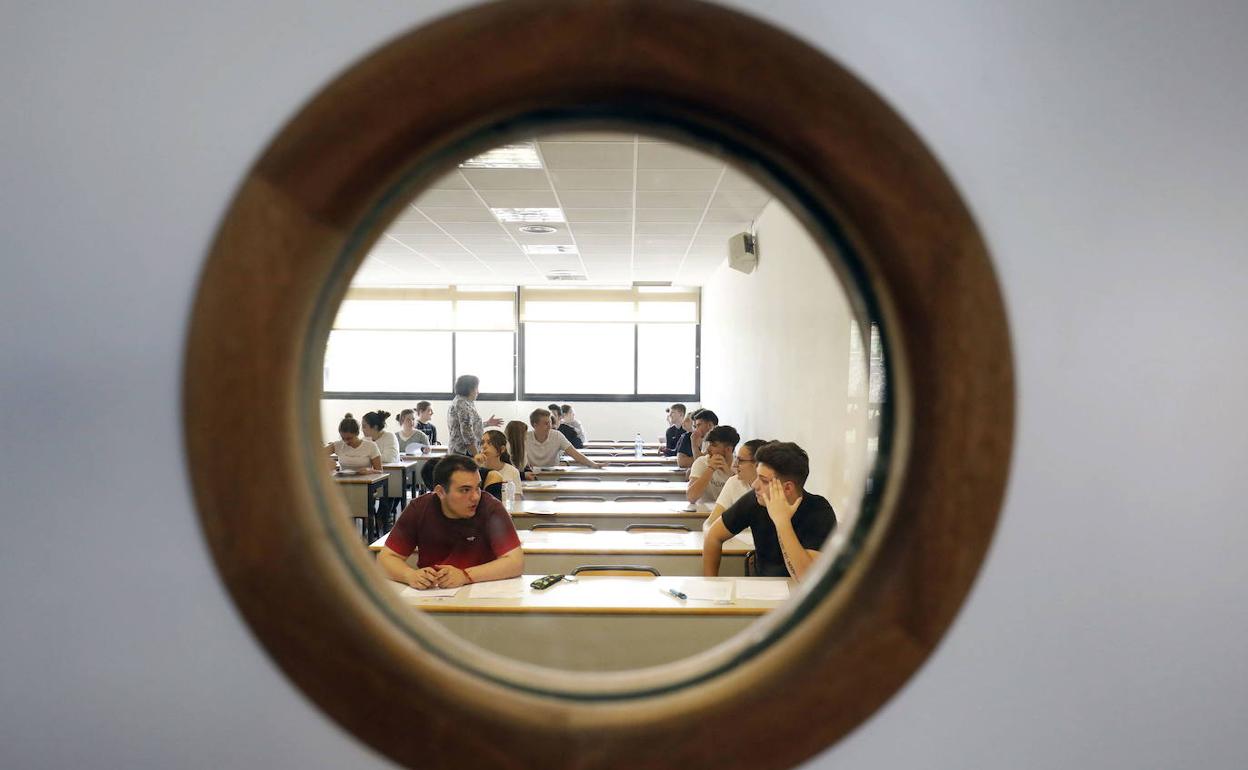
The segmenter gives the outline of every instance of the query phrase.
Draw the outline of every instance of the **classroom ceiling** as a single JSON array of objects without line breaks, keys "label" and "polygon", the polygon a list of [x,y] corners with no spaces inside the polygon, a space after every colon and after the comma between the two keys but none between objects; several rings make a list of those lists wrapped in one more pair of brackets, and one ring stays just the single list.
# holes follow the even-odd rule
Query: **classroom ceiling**
[{"label": "classroom ceiling", "polygon": [[[757,184],[719,158],[687,146],[636,134],[590,132],[553,134],[507,146],[510,152],[476,157],[435,182],[404,209],[371,250],[352,283],[363,287],[441,284],[542,285],[625,285],[641,281],[700,287],[726,256],[728,236],[748,230],[771,196]],[[555,228],[552,233],[534,234],[520,229],[534,224]],[[548,277],[562,271],[586,280],[557,281]]]}]

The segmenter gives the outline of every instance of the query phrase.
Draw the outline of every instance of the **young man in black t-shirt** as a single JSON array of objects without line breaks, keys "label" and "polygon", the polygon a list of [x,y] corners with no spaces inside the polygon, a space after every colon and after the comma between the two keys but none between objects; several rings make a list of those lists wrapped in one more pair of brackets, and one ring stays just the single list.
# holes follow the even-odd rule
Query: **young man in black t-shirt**
[{"label": "young man in black t-shirt", "polygon": [[416,410],[417,422],[416,427],[424,433],[428,440],[430,445],[436,445],[438,444],[436,427],[430,421],[433,415],[433,408],[429,401],[420,401],[417,405]]},{"label": "young man in black t-shirt", "polygon": [[569,425],[562,423],[562,411],[560,405],[556,404],[551,404],[547,407],[551,414],[552,427],[563,435],[575,449],[579,449],[583,448],[584,444],[574,429]]},{"label": "young man in black t-shirt", "polygon": [[756,477],[753,483],[754,495],[746,494],[726,510],[705,535],[703,553],[703,575],[718,576],[723,543],[749,526],[753,532],[758,575],[763,576],[788,577],[801,581],[836,525],[836,515],[826,499],[805,490],[804,485],[809,473],[808,454],[793,442],[772,442],[759,448],[755,454]]},{"label": "young man in black t-shirt", "polygon": [[687,412],[687,406],[682,403],[674,403],[667,410],[667,419],[669,426],[664,434],[665,446],[659,451],[664,455],[670,456],[675,454],[679,441],[685,432],[682,426]]}]

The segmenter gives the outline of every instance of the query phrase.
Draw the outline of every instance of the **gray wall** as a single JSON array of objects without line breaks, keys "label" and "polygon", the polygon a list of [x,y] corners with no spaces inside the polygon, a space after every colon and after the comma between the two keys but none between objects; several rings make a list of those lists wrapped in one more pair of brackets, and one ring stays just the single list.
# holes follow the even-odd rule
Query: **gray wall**
[{"label": "gray wall", "polygon": [[[1017,351],[1020,403],[1015,469],[999,535],[971,600],[934,658],[894,701],[813,768],[1238,768],[1248,765],[1245,564],[1248,422],[1246,206],[1248,7],[1240,3],[779,2],[755,1],[756,12],[806,36],[866,78],[911,120],[959,183],[992,248],[1009,303]],[[258,4],[9,3],[0,30],[0,164],[3,343],[0,390],[6,427],[0,572],[0,765],[7,767],[365,767],[385,765],[307,705],[259,651],[223,594],[199,537],[182,462],[177,394],[187,311],[208,240],[243,170],[300,102],[356,56],[452,3],[280,2]],[[72,488],[54,483],[66,457],[89,457]]]}]

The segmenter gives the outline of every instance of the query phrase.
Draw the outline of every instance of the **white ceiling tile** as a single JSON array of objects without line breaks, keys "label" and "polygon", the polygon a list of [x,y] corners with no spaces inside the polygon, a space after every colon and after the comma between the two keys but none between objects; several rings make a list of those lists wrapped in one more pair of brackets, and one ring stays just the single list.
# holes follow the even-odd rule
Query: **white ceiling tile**
[{"label": "white ceiling tile", "polygon": [[465,169],[461,172],[477,190],[519,189],[521,190],[538,189],[549,186],[546,176],[546,171],[542,169]]},{"label": "white ceiling tile", "polygon": [[526,190],[515,190],[511,189],[497,190],[480,190],[481,196],[489,207],[504,208],[553,208],[558,207],[559,203],[551,189],[547,185],[544,189]]},{"label": "white ceiling tile", "polygon": [[637,165],[639,169],[713,169],[717,171],[724,165],[724,161],[701,151],[671,143],[642,143],[638,147]]},{"label": "white ceiling tile", "polygon": [[396,222],[391,224],[385,232],[390,235],[400,236],[419,235],[432,235],[441,234],[442,230],[434,223],[427,220],[417,221]]},{"label": "white ceiling tile", "polygon": [[444,230],[454,236],[481,235],[498,235],[505,238],[504,230],[497,221],[493,220],[489,222],[446,222],[441,224]]},{"label": "white ceiling tile", "polygon": [[756,216],[770,199],[770,194],[760,189],[750,190],[727,190],[720,188],[711,202],[712,207],[721,208],[726,207],[746,209],[752,212],[752,216]]},{"label": "white ceiling tile", "polygon": [[755,210],[738,207],[719,208],[713,207],[706,211],[705,221],[723,223],[738,222],[743,223],[743,227],[748,226],[758,212]]},{"label": "white ceiling tile", "polygon": [[696,223],[701,217],[703,212],[702,208],[657,208],[653,209],[643,208],[637,208],[637,222]]},{"label": "white ceiling tile", "polygon": [[646,236],[644,237],[637,237],[635,241],[637,247],[650,249],[657,248],[672,250],[673,249],[679,249],[683,251],[690,243],[690,239],[686,237]]},{"label": "white ceiling tile", "polygon": [[593,190],[626,190],[631,191],[633,187],[633,173],[631,169],[575,170],[567,169],[563,170],[550,170],[551,177],[557,190],[570,189]]},{"label": "white ceiling tile", "polygon": [[719,189],[724,190],[738,190],[747,191],[764,190],[763,186],[758,183],[741,171],[733,166],[729,165],[720,184]]},{"label": "white ceiling tile", "polygon": [[475,207],[452,207],[424,208],[420,209],[436,223],[471,222],[485,222],[496,221],[490,210],[483,206]]},{"label": "white ceiling tile", "polygon": [[565,217],[574,226],[580,222],[632,222],[632,211],[627,208],[593,208],[591,209],[565,209]]},{"label": "white ceiling tile", "polygon": [[705,191],[647,191],[639,190],[637,194],[637,207],[642,208],[704,208],[711,197],[709,188]]},{"label": "white ceiling tile", "polygon": [[616,253],[628,253],[632,247],[631,238],[614,236],[588,236],[577,239],[577,247],[584,253],[596,252],[600,254],[605,252]]},{"label": "white ceiling tile", "polygon": [[559,188],[559,198],[565,208],[616,208],[633,207],[633,194],[631,190],[583,190]]},{"label": "white ceiling tile", "polygon": [[725,239],[730,236],[748,229],[735,222],[715,222],[703,221],[697,232],[698,237],[711,236],[721,236]]},{"label": "white ceiling tile", "polygon": [[468,184],[460,174],[458,170],[454,170],[436,179],[428,185],[428,189],[468,189]]},{"label": "white ceiling tile", "polygon": [[633,169],[633,147],[631,143],[572,142],[566,143],[542,141],[540,145],[542,154],[548,168],[552,170],[563,169]]},{"label": "white ceiling tile", "polygon": [[413,206],[421,209],[432,206],[439,207],[466,207],[479,206],[480,202],[473,191],[469,189],[431,189],[425,191],[413,202]]},{"label": "white ceiling tile", "polygon": [[579,238],[583,235],[630,235],[632,231],[632,222],[578,222],[571,225],[570,229],[574,236]]},{"label": "white ceiling tile", "polygon": [[572,132],[559,132],[545,135],[538,137],[539,141],[546,142],[620,142],[633,143],[635,135],[630,133],[603,131],[574,131]]},{"label": "white ceiling tile", "polygon": [[636,232],[637,236],[683,236],[690,237],[694,235],[696,224],[691,222],[674,223],[660,222],[637,222]]},{"label": "white ceiling tile", "polygon": [[637,190],[704,190],[709,191],[714,188],[721,172],[711,169],[637,169]]}]

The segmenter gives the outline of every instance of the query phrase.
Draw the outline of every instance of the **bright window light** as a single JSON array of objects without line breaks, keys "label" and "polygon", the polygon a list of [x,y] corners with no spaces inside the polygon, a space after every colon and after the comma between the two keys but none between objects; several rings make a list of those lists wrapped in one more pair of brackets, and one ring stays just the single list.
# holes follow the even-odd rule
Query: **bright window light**
[{"label": "bright window light", "polygon": [[692,324],[639,324],[637,328],[638,363],[637,390],[638,394],[683,394],[695,392],[697,347],[696,342],[696,326]]},{"label": "bright window light", "polygon": [[633,394],[634,328],[633,324],[532,323],[525,326],[525,390],[531,393],[560,394]]},{"label": "bright window light", "polygon": [[334,330],[330,333],[325,355],[323,387],[326,392],[449,392],[452,386],[451,365],[451,332]]},{"label": "bright window light", "polygon": [[490,208],[494,215],[502,222],[564,222],[565,218],[560,208]]},{"label": "bright window light", "polygon": [[542,168],[541,162],[535,146],[532,142],[505,145],[491,150],[460,163],[460,168],[520,168],[535,169]]}]

